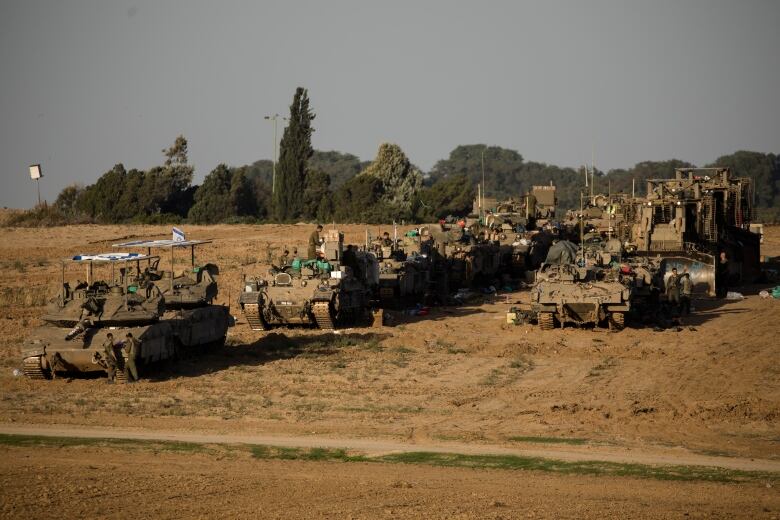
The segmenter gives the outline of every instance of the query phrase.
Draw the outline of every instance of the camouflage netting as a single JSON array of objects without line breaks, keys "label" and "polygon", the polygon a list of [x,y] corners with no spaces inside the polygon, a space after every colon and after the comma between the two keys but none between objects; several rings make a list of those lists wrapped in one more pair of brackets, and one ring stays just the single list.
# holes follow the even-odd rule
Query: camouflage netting
[{"label": "camouflage netting", "polygon": [[416,192],[422,188],[422,174],[419,169],[412,165],[404,153],[398,145],[387,143],[382,143],[379,148],[376,159],[359,175],[374,176],[382,181],[384,189],[383,201],[394,207],[406,209],[411,209]]}]

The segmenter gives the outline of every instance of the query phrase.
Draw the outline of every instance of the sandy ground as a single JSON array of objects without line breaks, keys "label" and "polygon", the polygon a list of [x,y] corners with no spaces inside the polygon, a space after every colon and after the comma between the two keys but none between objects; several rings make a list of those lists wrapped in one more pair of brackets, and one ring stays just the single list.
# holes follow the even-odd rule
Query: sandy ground
[{"label": "sandy ground", "polygon": [[[341,330],[336,335],[308,329],[281,329],[269,334],[253,332],[240,319],[225,348],[148,374],[139,385],[111,386],[96,378],[34,382],[12,376],[27,328],[37,324],[45,293],[56,290],[60,271],[56,260],[73,254],[108,250],[112,242],[128,238],[168,238],[168,226],[76,226],[50,229],[0,229],[0,263],[6,275],[0,287],[0,419],[7,424],[81,426],[231,435],[273,435],[335,439],[367,439],[423,445],[451,443],[520,449],[540,449],[523,436],[574,439],[582,445],[564,447],[568,450],[639,452],[655,456],[703,456],[780,461],[780,369],[777,362],[780,302],[756,297],[762,286],[744,287],[747,299],[737,302],[694,301],[696,311],[681,331],[656,332],[645,328],[629,328],[619,333],[571,329],[540,332],[537,327],[505,325],[505,312],[523,293],[500,294],[469,306],[436,309],[424,319],[394,315],[394,327]],[[221,265],[220,300],[226,304],[235,300],[243,274],[261,273],[283,245],[304,249],[310,226],[194,226],[186,229],[192,238],[216,238],[198,257]],[[528,492],[566,488],[573,505],[587,495],[588,516],[598,517],[611,490],[641,493],[630,481],[534,476]],[[524,512],[551,513],[542,503],[508,502],[518,509],[489,511],[482,505],[460,511],[444,498],[439,502],[420,499],[432,516],[474,515],[515,517]],[[339,469],[332,479],[346,490],[377,489],[376,504],[392,500],[395,489],[384,489],[373,467],[362,470]],[[450,469],[415,467],[411,474],[430,472],[432,481],[449,474],[464,487],[444,494],[455,499],[482,478]],[[658,495],[669,497],[669,513],[701,511],[666,483],[651,483]],[[266,464],[283,479],[285,463],[276,461],[235,461],[247,475],[261,474]],[[313,501],[329,514],[344,517],[359,511],[348,504],[349,492],[333,492],[344,512],[326,508],[326,492]],[[780,256],[780,228],[768,228],[763,254]],[[342,226],[351,242],[364,241],[365,226]],[[617,516],[653,516],[658,510],[625,509]],[[437,488],[420,485],[402,493],[423,497]],[[741,509],[717,509],[717,502],[701,498],[723,517]],[[331,463],[312,463],[319,478],[333,467]],[[290,463],[290,479],[302,478],[305,471]],[[207,475],[231,474],[214,462]],[[721,497],[716,485],[700,497]],[[576,509],[560,509],[562,515],[579,516]],[[733,488],[731,495],[749,496],[743,488]],[[372,509],[368,516],[382,516],[384,509]],[[527,478],[514,472],[508,482]],[[51,470],[68,472],[64,462]],[[629,507],[636,508],[644,499],[638,497]],[[270,517],[284,509],[267,509]],[[236,508],[235,516],[248,514]]]},{"label": "sandy ground", "polygon": [[120,451],[97,448],[0,448],[0,516],[7,518],[274,518],[490,518],[777,518],[780,505],[778,490],[759,483],[732,485],[709,483],[638,480],[629,478],[566,476],[533,472],[447,468],[388,464],[255,460],[247,455],[226,453],[221,456]]}]

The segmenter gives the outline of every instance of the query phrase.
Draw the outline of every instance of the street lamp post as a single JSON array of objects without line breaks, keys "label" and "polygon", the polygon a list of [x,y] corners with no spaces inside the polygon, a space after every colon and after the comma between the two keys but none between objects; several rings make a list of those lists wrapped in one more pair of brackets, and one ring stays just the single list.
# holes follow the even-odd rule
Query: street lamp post
[{"label": "street lamp post", "polygon": [[272,175],[272,194],[275,193],[275,183],[277,155],[277,119],[280,117],[279,114],[275,114],[272,116],[265,116],[264,119],[273,121],[274,134],[273,137],[273,152]]},{"label": "street lamp post", "polygon": [[280,117],[284,120],[288,120],[288,118],[282,117],[277,113],[272,116],[264,116],[264,119],[268,120],[273,121],[274,134],[273,137],[273,152],[272,175],[272,195],[275,191],[276,164],[277,162],[277,121]]}]

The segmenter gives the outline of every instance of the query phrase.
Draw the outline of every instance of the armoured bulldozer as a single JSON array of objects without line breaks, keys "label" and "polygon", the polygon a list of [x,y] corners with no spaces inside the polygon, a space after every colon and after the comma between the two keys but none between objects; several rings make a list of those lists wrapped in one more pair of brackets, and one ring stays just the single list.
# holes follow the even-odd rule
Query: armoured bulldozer
[{"label": "armoured bulldozer", "polygon": [[[227,307],[212,305],[198,308],[165,313],[165,299],[156,284],[144,277],[131,274],[141,272],[142,263],[153,265],[159,257],[130,253],[111,253],[95,255],[79,255],[62,264],[62,282],[59,294],[51,300],[42,318],[45,324],[33,330],[22,349],[23,369],[26,376],[35,379],[49,379],[61,373],[84,374],[101,372],[106,368],[103,345],[110,331],[115,338],[114,353],[121,370],[124,359],[120,343],[129,331],[140,343],[140,352],[136,364],[142,365],[173,358],[182,351],[198,347],[220,345],[224,343],[230,319]],[[76,283],[74,287],[64,280],[67,264],[81,264],[87,267],[86,281]],[[94,266],[111,267],[111,275],[104,279],[94,279]],[[123,380],[123,371],[118,370],[116,379]]]},{"label": "armoured bulldozer", "polygon": [[636,202],[630,229],[630,240],[638,252],[647,256],[656,256],[664,260],[662,271],[675,266],[680,270],[687,268],[694,283],[694,292],[714,295],[719,292],[716,262],[720,253],[725,252],[729,260],[729,279],[749,282],[760,276],[760,236],[749,229],[753,218],[753,187],[750,179],[733,177],[729,168],[716,167],[712,168],[677,168],[674,179],[652,179],[647,181],[647,195],[645,200]]},{"label": "armoured bulldozer", "polygon": [[344,251],[343,234],[335,230],[329,230],[326,234],[324,243],[318,252],[320,258],[307,260],[294,259],[289,266],[273,266],[266,277],[245,277],[243,290],[239,298],[239,303],[250,327],[254,330],[268,330],[273,327],[292,325],[312,325],[321,329],[331,329],[352,324],[369,315],[371,308],[371,294],[379,279],[378,265],[374,254],[358,250],[352,246]]}]

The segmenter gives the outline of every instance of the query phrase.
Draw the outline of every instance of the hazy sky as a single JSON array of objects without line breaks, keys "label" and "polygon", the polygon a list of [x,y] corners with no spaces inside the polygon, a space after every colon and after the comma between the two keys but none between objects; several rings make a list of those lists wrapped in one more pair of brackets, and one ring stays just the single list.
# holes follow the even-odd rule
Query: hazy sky
[{"label": "hazy sky", "polygon": [[780,153],[780,1],[541,1],[537,2],[461,1],[281,1],[277,2],[0,0],[0,206],[25,207],[35,203],[35,186],[26,173],[28,164],[42,162],[45,177],[41,184],[44,197],[53,200],[61,188],[72,182],[90,183],[116,163],[144,169],[162,162],[161,149],[171,144],[179,133],[187,136],[198,182],[221,161],[236,166],[272,156],[272,126],[262,116],[287,113],[296,86],[306,86],[316,115],[314,145],[316,149],[346,151],[370,160],[383,140],[397,143],[425,171],[459,144],[486,143],[517,149],[527,159],[573,167],[589,160],[594,145],[599,168],[628,167],[641,160],[677,158],[701,164],[738,149]]}]

